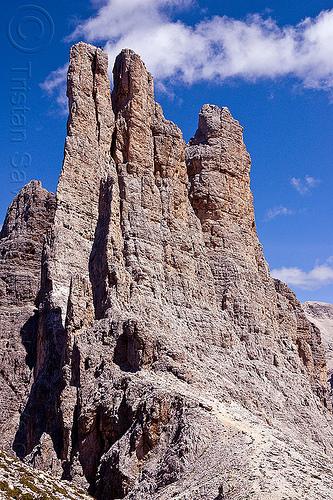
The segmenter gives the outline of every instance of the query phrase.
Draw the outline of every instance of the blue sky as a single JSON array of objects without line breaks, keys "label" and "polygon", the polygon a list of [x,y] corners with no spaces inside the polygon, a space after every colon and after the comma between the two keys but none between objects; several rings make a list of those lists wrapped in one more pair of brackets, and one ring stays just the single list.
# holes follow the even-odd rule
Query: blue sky
[{"label": "blue sky", "polygon": [[[44,187],[55,192],[62,161],[66,127],[65,77],[70,45],[81,40],[104,46],[109,53],[111,70],[114,57],[122,47],[131,47],[139,53],[154,76],[156,100],[162,105],[165,115],[182,129],[186,142],[196,131],[199,110],[205,102],[227,107],[244,128],[244,139],[252,160],[251,182],[259,237],[272,272],[290,285],[301,301],[316,300],[333,303],[333,237],[332,233],[333,191],[332,178],[333,156],[333,2],[321,0],[300,2],[260,0],[195,1],[185,0],[67,0],[35,2],[33,11],[25,2],[14,0],[9,5],[3,6],[1,37],[3,74],[0,97],[3,119],[0,124],[2,141],[1,174],[0,224],[15,192],[31,179],[41,180]],[[15,88],[19,86],[25,96],[19,103]]]}]

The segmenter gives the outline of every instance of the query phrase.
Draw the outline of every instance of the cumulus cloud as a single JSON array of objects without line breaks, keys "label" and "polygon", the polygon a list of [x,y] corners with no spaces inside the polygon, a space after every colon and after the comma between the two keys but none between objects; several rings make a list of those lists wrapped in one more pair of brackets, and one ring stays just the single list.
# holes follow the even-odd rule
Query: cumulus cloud
[{"label": "cumulus cloud", "polygon": [[266,216],[268,220],[270,220],[280,215],[284,215],[285,216],[294,214],[294,211],[285,207],[281,205],[280,206],[276,206],[268,210],[267,209]]},{"label": "cumulus cloud", "polygon": [[51,72],[43,83],[40,84],[40,87],[49,95],[56,94],[56,101],[63,113],[67,113],[68,109],[66,94],[66,84],[67,80],[68,62],[66,64]]},{"label": "cumulus cloud", "polygon": [[306,175],[304,180],[303,180],[299,178],[292,178],[291,181],[291,185],[296,189],[298,193],[302,195],[307,194],[310,190],[311,189],[319,185],[321,181],[320,179],[316,179],[312,177]]},{"label": "cumulus cloud", "polygon": [[279,269],[272,269],[271,272],[272,277],[277,278],[291,286],[293,286],[307,290],[312,290],[320,288],[327,285],[333,284],[333,255],[322,265],[315,265],[313,269],[307,272],[297,267],[283,267]]},{"label": "cumulus cloud", "polygon": [[[221,83],[227,79],[236,77],[252,81],[261,78],[274,78],[288,75],[299,79],[305,87],[330,90],[333,86],[333,10],[322,11],[316,18],[306,18],[296,25],[280,27],[274,19],[256,14],[252,14],[241,20],[218,16],[203,19],[192,27],[177,19],[177,12],[186,9],[197,9],[194,1],[186,0],[94,0],[93,5],[97,11],[95,15],[80,23],[68,38],[72,42],[82,39],[88,42],[102,44],[109,54],[111,63],[122,48],[131,48],[140,54],[155,78],[160,79],[171,78],[189,83],[200,81],[211,80]],[[58,74],[49,77],[49,85],[53,77],[57,81]]]}]

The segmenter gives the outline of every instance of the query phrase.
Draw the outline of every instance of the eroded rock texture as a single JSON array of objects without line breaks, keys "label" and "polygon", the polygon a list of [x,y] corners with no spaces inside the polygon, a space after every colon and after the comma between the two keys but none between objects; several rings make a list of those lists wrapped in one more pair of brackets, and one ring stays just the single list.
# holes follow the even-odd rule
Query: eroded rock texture
[{"label": "eroded rock texture", "polygon": [[219,303],[226,317],[231,320],[238,335],[245,339],[251,337],[249,348],[253,349],[258,335],[263,340],[263,335],[275,338],[277,331],[275,290],[269,272],[268,266],[264,259],[261,246],[256,233],[252,194],[250,188],[250,157],[243,142],[243,130],[237,121],[233,119],[228,109],[210,105],[204,105],[199,116],[199,127],[186,149],[186,156],[190,185],[189,197],[195,212],[201,222],[206,252],[214,278],[215,287]]},{"label": "eroded rock texture", "polygon": [[333,401],[333,306],[332,304],[314,301],[309,301],[302,304],[302,308],[303,308],[307,318],[311,322],[320,329],[322,343],[325,349],[327,362],[327,376],[331,399]]},{"label": "eroded rock texture", "polygon": [[[9,207],[0,235],[0,324],[1,354],[2,358],[0,372],[1,377],[0,392],[0,403],[1,407],[0,418],[1,447],[7,451],[12,451],[13,444],[19,421],[22,416],[27,402],[33,379],[33,370],[36,363],[36,352],[38,313],[34,302],[40,289],[41,261],[44,238],[53,221],[55,206],[55,195],[42,188],[40,182],[32,181],[20,191]],[[26,452],[25,448],[22,444],[21,452]]]},{"label": "eroded rock texture", "polygon": [[327,367],[326,362],[325,349],[321,341],[321,334],[319,328],[309,320],[303,309],[301,304],[297,301],[296,295],[281,281],[274,279],[275,286],[277,291],[278,297],[279,318],[282,329],[293,332],[292,338],[298,349],[298,353],[308,373],[313,390],[319,397],[323,399],[324,405],[327,405],[326,376]]},{"label": "eroded rock texture", "polygon": [[114,88],[111,97],[105,52],[82,42],[72,47],[68,79],[70,110],[64,162],[57,191],[57,207],[42,257],[42,284],[38,299],[39,316],[34,377],[26,409],[27,423],[21,420],[16,436],[25,446],[24,460],[84,487],[98,499],[235,499],[330,498],[333,481],[333,438],[325,375],[326,366],[319,331],[308,323],[294,295],[282,284],[273,284],[256,232],[249,176],[250,159],[243,142],[242,129],[226,108],[205,105],[200,113],[198,130],[186,148],[179,128],[164,118],[161,108],[154,100],[153,79],[138,55],[125,48],[117,58],[114,67]]}]

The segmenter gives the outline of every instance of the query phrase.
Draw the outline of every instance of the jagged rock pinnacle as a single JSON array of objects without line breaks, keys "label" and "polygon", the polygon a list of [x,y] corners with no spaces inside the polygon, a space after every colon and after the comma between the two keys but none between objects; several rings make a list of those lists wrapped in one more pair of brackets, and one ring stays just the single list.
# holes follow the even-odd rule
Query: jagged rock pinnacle
[{"label": "jagged rock pinnacle", "polygon": [[[271,279],[256,232],[250,180],[250,158],[243,141],[242,128],[227,109],[205,104],[200,112],[198,130],[186,147],[179,127],[164,118],[161,107],[154,100],[153,79],[138,55],[126,48],[115,60],[112,97],[107,70],[107,54],[99,48],[80,42],[71,48],[68,78],[69,118],[64,160],[56,195],[56,209],[52,203],[38,240],[45,250],[35,255],[42,269],[40,288],[32,287],[30,300],[36,299],[39,321],[32,322],[31,333],[37,343],[28,372],[21,355],[22,373],[17,374],[14,384],[30,374],[12,420],[15,453],[30,463],[76,483],[101,500],[119,499],[138,500],[245,498],[330,498],[332,481],[333,449],[332,421],[325,383],[326,363],[319,330],[308,322],[294,294],[284,285]],[[15,254],[11,254],[1,268],[5,273],[1,291],[6,289],[5,281],[14,276]],[[11,208],[0,241],[17,238]],[[23,351],[20,335],[21,323],[18,319],[9,339]],[[6,381],[14,370],[10,356],[3,370]],[[321,482],[313,481],[319,467],[324,471]],[[12,310],[19,310],[19,296],[13,297]],[[37,202],[38,215],[46,208],[45,202]],[[11,447],[7,433],[2,445]]]}]

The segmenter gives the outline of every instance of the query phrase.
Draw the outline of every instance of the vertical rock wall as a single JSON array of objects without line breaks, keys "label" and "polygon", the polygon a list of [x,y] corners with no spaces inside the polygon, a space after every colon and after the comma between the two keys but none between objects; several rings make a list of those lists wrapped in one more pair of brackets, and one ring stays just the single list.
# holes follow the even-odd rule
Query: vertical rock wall
[{"label": "vertical rock wall", "polygon": [[[298,495],[290,472],[302,455],[302,468],[312,474],[316,463],[325,464],[324,453],[332,454],[333,442],[324,376],[325,360],[318,331],[307,322],[293,294],[282,284],[273,284],[256,232],[249,174],[251,161],[243,142],[242,129],[226,108],[205,105],[200,113],[198,130],[186,148],[179,128],[164,117],[160,106],[154,100],[153,79],[138,55],[126,48],[115,60],[113,93],[111,97],[106,54],[100,49],[81,42],[72,47],[68,77],[69,116],[63,168],[60,175],[51,227],[47,233],[43,256],[38,254],[42,267],[41,288],[38,295],[38,329],[35,354],[29,371],[29,399],[15,412],[16,452],[32,464],[83,485],[98,499],[165,499],[173,497],[193,499],[244,498],[273,498],[274,491],[292,491],[295,498],[304,498],[305,492],[320,490],[309,481]],[[275,446],[282,467],[272,465],[271,442]],[[7,221],[1,234],[17,237]],[[270,473],[262,477],[262,468]],[[18,373],[19,381],[26,375]]]},{"label": "vertical rock wall", "polygon": [[[55,210],[55,195],[42,188],[40,182],[32,181],[20,191],[9,207],[0,235],[0,337],[1,341],[0,398],[1,411],[0,420],[1,446],[8,451],[12,450],[21,415],[22,420],[25,424],[29,416],[24,413],[33,380],[33,371],[36,361],[36,351],[38,314],[35,304],[35,300],[40,289],[41,264],[43,241],[52,224]],[[18,443],[19,450],[23,455],[26,451],[24,443]]]},{"label": "vertical rock wall", "polygon": [[52,235],[48,243],[45,258],[45,289],[49,291],[45,299],[52,310],[60,307],[61,323],[65,327],[69,296],[75,297],[75,304],[71,300],[71,314],[69,320],[75,331],[94,320],[94,312],[91,308],[91,300],[92,294],[89,273],[89,263],[99,216],[99,202],[101,190],[112,170],[110,154],[114,122],[114,117],[112,109],[107,56],[102,50],[80,42],[71,49],[67,92],[69,103],[68,134],[66,140],[63,165],[57,189],[57,206]]}]

